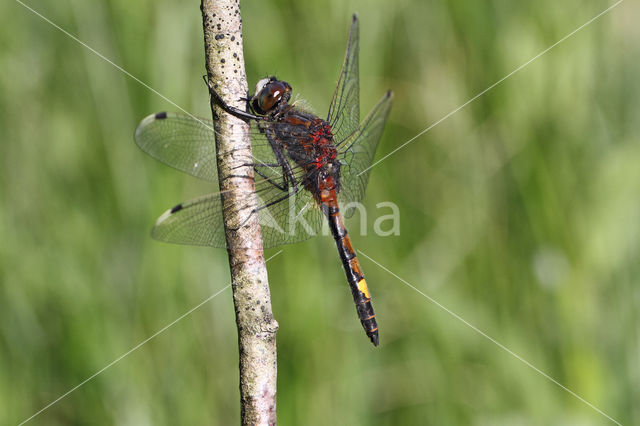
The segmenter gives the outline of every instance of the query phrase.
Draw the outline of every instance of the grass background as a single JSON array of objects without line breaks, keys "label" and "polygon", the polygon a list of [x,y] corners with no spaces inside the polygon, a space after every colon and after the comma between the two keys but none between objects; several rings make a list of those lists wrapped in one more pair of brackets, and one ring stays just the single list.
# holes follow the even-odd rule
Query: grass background
[{"label": "grass background", "polygon": [[[374,168],[366,200],[370,231],[381,201],[393,201],[401,210],[401,235],[397,237],[354,236],[355,246],[625,425],[640,423],[640,219],[639,5],[627,1]],[[176,109],[20,5],[7,0],[0,9],[0,425],[19,423],[229,283],[225,250],[166,245],[149,239],[149,229],[159,214],[177,202],[218,189],[155,162],[135,146],[132,133],[140,119],[153,112]],[[362,333],[331,237],[289,246],[268,264],[278,334],[279,366],[278,417],[281,424],[597,425],[611,422],[361,256],[381,328],[381,347],[375,350]],[[250,84],[270,73],[285,79],[324,116],[338,74],[352,11],[361,17],[361,102],[363,114],[390,87],[396,99],[377,157],[389,152],[605,9],[611,2],[584,0],[523,2],[432,0],[281,1],[243,2],[246,65]],[[154,425],[238,423],[237,341],[231,295],[229,289],[32,420],[39,425],[85,424]],[[205,72],[199,2],[47,0],[28,4],[190,112],[209,116],[208,97],[200,76]],[[354,234],[358,222],[347,222]]]}]

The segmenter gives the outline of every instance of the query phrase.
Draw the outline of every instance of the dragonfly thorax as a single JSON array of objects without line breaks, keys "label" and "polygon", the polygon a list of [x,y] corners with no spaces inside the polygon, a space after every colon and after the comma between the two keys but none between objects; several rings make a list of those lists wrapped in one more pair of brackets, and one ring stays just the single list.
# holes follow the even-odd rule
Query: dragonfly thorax
[{"label": "dragonfly thorax", "polygon": [[334,141],[330,126],[324,120],[316,119],[314,124],[310,133],[311,139],[306,147],[308,150],[309,155],[305,166],[314,176],[313,188],[307,188],[321,200],[327,197],[327,191],[332,191],[331,197],[335,197],[340,188],[340,162],[338,158],[338,152],[334,144]]}]

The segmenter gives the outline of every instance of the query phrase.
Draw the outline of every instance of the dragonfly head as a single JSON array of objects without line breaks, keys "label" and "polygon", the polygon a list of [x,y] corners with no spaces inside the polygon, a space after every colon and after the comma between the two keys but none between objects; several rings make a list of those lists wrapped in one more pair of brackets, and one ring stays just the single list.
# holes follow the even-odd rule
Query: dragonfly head
[{"label": "dragonfly head", "polygon": [[265,115],[277,109],[278,106],[283,103],[288,103],[291,96],[291,87],[287,82],[278,80],[272,76],[267,78],[262,79],[257,83],[254,95],[251,97],[250,101],[252,109],[258,114]]}]

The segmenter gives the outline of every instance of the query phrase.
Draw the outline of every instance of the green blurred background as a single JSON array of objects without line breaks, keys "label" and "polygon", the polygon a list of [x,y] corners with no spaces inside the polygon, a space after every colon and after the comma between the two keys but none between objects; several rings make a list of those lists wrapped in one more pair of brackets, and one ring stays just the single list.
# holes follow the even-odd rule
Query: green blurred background
[{"label": "green blurred background", "polygon": [[[374,168],[367,196],[369,236],[353,236],[356,247],[623,424],[640,424],[640,99],[640,6],[627,1]],[[225,250],[159,244],[148,236],[150,227],[164,210],[178,202],[218,189],[157,163],[134,145],[132,132],[144,115],[175,108],[17,3],[6,0],[0,8],[0,424],[18,424],[229,283]],[[612,424],[608,420],[361,255],[380,325],[381,347],[373,349],[360,327],[332,239],[325,237],[288,247],[268,264],[275,316],[279,323],[278,419],[282,425],[396,425],[400,424],[473,425]],[[389,87],[395,91],[395,104],[378,153],[379,159],[611,5],[603,1],[557,1],[346,0],[300,1],[243,2],[246,68],[251,87],[259,77],[274,73],[287,81],[324,116],[341,65],[351,13],[358,10],[361,20],[361,108],[364,114]],[[89,424],[152,425],[238,424],[237,340],[231,292],[227,290],[29,422],[38,425]],[[29,1],[34,8],[184,108],[199,115],[209,116],[208,96],[200,76],[205,70],[199,1]],[[401,236],[380,238],[370,231],[381,201],[393,201],[401,210]],[[353,235],[359,222],[350,221]]]}]

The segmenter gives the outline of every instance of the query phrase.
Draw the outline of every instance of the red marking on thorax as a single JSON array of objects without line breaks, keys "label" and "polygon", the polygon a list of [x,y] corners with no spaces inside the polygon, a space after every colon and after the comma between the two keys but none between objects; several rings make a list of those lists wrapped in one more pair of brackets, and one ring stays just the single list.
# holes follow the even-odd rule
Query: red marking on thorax
[{"label": "red marking on thorax", "polygon": [[309,129],[308,136],[299,139],[298,143],[304,149],[306,153],[312,156],[313,160],[309,166],[318,170],[337,158],[337,149],[332,145],[333,137],[331,130],[331,126],[319,118],[310,118],[299,115],[287,115],[283,121],[294,126],[300,126]]},{"label": "red marking on thorax", "polygon": [[316,154],[314,163],[316,168],[320,169],[327,163],[334,160],[337,156],[337,151],[332,144],[332,140],[333,136],[331,132],[331,128],[328,124],[318,125],[320,121],[319,119],[315,126],[316,130],[311,133],[311,138],[313,142],[313,147]]}]

